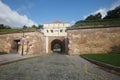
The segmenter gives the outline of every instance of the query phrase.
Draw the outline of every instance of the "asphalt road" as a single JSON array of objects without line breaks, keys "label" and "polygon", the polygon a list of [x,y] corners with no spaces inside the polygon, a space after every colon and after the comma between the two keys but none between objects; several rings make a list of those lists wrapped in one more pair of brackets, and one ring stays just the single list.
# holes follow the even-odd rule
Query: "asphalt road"
[{"label": "asphalt road", "polygon": [[120,76],[107,72],[101,69],[100,68],[99,66],[92,64],[89,62],[85,60],[78,56],[58,55],[60,54],[52,54],[48,55],[44,55],[29,59],[16,62],[0,66],[0,80],[120,80]]}]

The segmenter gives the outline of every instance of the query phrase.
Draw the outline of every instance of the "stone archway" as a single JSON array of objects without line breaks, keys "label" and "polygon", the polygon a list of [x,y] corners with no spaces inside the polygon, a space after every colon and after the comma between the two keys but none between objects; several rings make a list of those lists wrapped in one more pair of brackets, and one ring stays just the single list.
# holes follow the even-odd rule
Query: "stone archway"
[{"label": "stone archway", "polygon": [[53,52],[62,53],[65,51],[64,46],[65,48],[65,44],[63,43],[64,42],[58,39],[56,39],[52,41],[51,44],[51,49]]}]

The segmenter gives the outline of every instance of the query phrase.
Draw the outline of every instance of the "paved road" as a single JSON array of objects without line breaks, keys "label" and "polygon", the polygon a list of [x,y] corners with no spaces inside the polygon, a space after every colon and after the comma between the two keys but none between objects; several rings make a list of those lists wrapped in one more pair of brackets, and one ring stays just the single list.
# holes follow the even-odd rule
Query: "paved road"
[{"label": "paved road", "polygon": [[83,59],[78,56],[70,56],[54,54],[50,54],[52,55],[44,55],[34,58],[26,60],[16,62],[0,66],[0,80],[119,80],[120,76],[115,75],[107,72],[103,70],[99,69],[99,67],[95,65],[90,63],[87,61]]}]

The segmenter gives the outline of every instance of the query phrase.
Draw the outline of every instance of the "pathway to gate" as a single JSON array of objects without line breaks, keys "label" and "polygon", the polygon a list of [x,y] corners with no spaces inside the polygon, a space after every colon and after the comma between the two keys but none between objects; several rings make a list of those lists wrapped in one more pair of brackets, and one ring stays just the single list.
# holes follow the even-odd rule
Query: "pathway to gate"
[{"label": "pathway to gate", "polygon": [[43,55],[33,58],[16,62],[0,66],[0,80],[119,80],[120,78],[120,76],[107,72],[101,69],[96,65],[92,64],[89,62],[85,60],[78,56],[58,55],[60,54],[52,54],[48,55]]}]

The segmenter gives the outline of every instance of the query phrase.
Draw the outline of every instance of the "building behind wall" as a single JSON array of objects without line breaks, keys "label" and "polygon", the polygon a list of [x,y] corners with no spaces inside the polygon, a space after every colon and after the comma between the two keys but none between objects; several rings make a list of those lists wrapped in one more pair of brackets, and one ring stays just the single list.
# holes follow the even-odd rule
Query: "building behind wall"
[{"label": "building behind wall", "polygon": [[71,24],[58,21],[55,21],[55,22],[43,24],[43,32],[45,36],[67,36],[66,28],[71,26],[69,25]]},{"label": "building behind wall", "polygon": [[[59,44],[59,42],[55,42],[53,41],[59,40],[61,43],[63,48],[64,47],[68,45],[65,45],[65,40],[67,37],[67,30],[66,32],[67,27],[70,27],[70,24],[68,23],[57,21],[55,21],[55,22],[43,24],[43,31],[45,38],[46,36],[46,42],[45,40],[46,44],[45,42],[46,46],[46,53],[52,53],[53,52],[52,49],[53,51],[52,46],[52,42],[55,44]],[[60,51],[64,51],[66,50],[62,50]]]}]

